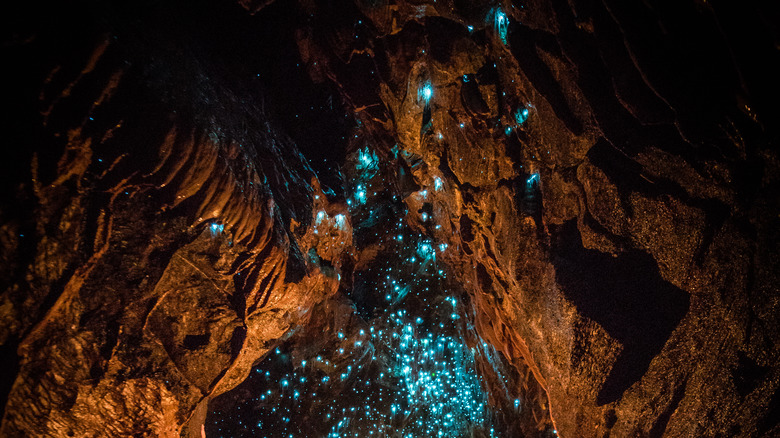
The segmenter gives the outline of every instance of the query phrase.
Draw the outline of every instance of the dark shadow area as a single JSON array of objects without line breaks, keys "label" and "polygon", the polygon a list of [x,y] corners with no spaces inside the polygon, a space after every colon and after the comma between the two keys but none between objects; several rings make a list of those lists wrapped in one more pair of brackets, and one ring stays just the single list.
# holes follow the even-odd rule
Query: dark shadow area
[{"label": "dark shadow area", "polygon": [[780,422],[780,389],[777,389],[771,399],[763,417],[758,426],[757,436],[769,436],[764,434],[766,434],[777,427]]},{"label": "dark shadow area", "polygon": [[479,84],[475,79],[473,74],[468,75],[463,75],[461,79],[460,95],[462,105],[470,114],[478,116],[486,116],[489,112],[489,108],[483,97],[479,88]]},{"label": "dark shadow area", "polygon": [[599,392],[596,402],[598,406],[617,401],[622,396],[623,392],[642,377],[647,370],[652,359],[659,353],[674,329],[689,309],[689,296],[678,288],[662,279],[654,259],[642,251],[630,249],[616,257],[584,248],[576,223],[573,219],[563,225],[552,234],[556,237],[553,249],[553,263],[556,269],[556,280],[568,299],[572,301],[582,316],[598,323],[614,338],[623,345],[623,349]]},{"label": "dark shadow area", "polygon": [[208,345],[210,336],[207,332],[206,334],[192,335],[186,335],[183,341],[183,347],[189,350],[196,350]]},{"label": "dark shadow area", "polygon": [[508,39],[512,53],[515,57],[524,73],[541,94],[545,96],[556,115],[566,126],[571,132],[577,135],[581,135],[584,129],[581,122],[574,114],[568,103],[564,93],[554,74],[541,58],[537,50],[540,48],[558,58],[562,57],[561,50],[553,35],[543,31],[535,30],[513,23],[510,28]]},{"label": "dark shadow area", "polygon": [[759,384],[763,381],[770,369],[757,363],[743,352],[739,351],[737,353],[738,361],[737,366],[731,369],[734,384],[740,396],[745,397],[758,387]]},{"label": "dark shadow area", "polygon": [[467,37],[468,33],[466,29],[462,24],[452,20],[440,17],[428,17],[425,22],[426,27],[428,31],[428,43],[431,56],[438,62],[445,63],[450,62],[455,42],[462,38]]},{"label": "dark shadow area", "polygon": [[[138,5],[128,6],[112,5],[109,25],[131,57],[141,59],[149,64],[145,69],[150,83],[155,86],[164,100],[181,111],[183,107],[194,106],[195,120],[219,120],[224,132],[219,133],[241,142],[253,137],[252,131],[268,131],[268,126],[258,122],[251,115],[264,114],[275,127],[289,136],[323,183],[338,192],[342,189],[337,164],[343,161],[347,130],[353,121],[346,116],[336,87],[328,83],[315,83],[308,74],[307,68],[300,58],[295,35],[303,16],[294,2],[275,2],[251,16],[237,3],[198,1],[191,2],[174,1],[162,3],[144,2],[144,13]],[[282,147],[282,154],[297,155],[293,149]]]},{"label": "dark shadow area", "polygon": [[19,357],[17,354],[18,342],[12,341],[0,346],[0,369],[3,370],[0,380],[0,419],[4,415],[5,409],[9,394],[19,371]]},{"label": "dark shadow area", "polygon": [[664,411],[659,415],[649,433],[649,438],[661,438],[664,434],[667,428],[670,419],[672,415],[677,409],[681,402],[685,394],[685,390],[687,386],[687,380],[677,386],[674,391],[671,401]]}]

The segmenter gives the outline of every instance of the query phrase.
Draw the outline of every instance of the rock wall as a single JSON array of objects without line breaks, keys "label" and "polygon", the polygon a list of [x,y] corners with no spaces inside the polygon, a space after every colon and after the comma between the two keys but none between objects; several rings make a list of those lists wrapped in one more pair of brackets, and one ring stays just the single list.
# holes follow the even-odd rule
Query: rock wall
[{"label": "rock wall", "polygon": [[773,436],[778,433],[780,369],[778,364],[778,199],[777,112],[770,86],[778,74],[776,13],[767,6],[711,3],[529,2],[391,2],[241,2],[241,6],[175,2],[125,6],[90,2],[14,10],[5,47],[12,75],[10,135],[0,209],[1,268],[0,331],[4,365],[2,436],[201,436],[211,400],[236,388],[269,351],[304,327],[309,333],[343,318],[358,274],[381,259],[382,247],[365,231],[378,229],[347,206],[356,195],[345,166],[366,145],[391,172],[377,190],[393,194],[376,207],[409,210],[405,224],[447,245],[439,260],[467,293],[477,336],[494,347],[515,373],[510,385],[524,403],[523,435],[549,434],[548,423],[563,437],[650,436]]},{"label": "rock wall", "polygon": [[[311,230],[313,208],[331,208],[314,174],[289,137],[276,130],[263,111],[261,95],[218,69],[218,63],[186,45],[196,43],[178,26],[141,28],[149,33],[140,36],[92,20],[109,12],[90,10],[54,10],[24,17],[36,25],[22,29],[10,48],[13,64],[18,66],[19,126],[12,127],[17,157],[4,164],[17,179],[4,187],[2,218],[3,253],[2,338],[5,362],[15,370],[5,378],[2,436],[178,436],[191,418],[197,421],[209,399],[244,381],[252,365],[294,326],[304,323],[312,306],[336,293],[339,280],[302,257],[312,247],[331,257],[335,266],[352,237],[347,223],[339,226],[330,216],[315,236]],[[148,5],[147,12],[161,20],[176,11]],[[47,13],[73,17],[72,21],[47,23]],[[60,36],[81,25],[76,36]],[[199,437],[202,419],[193,432]]]},{"label": "rock wall", "polygon": [[[335,79],[364,120],[397,139],[399,146],[415,156],[415,181],[428,188],[441,177],[447,190],[432,202],[432,215],[442,228],[434,235],[456,250],[447,261],[471,292],[479,333],[516,363],[529,367],[548,395],[552,418],[561,436],[769,436],[776,432],[777,388],[777,307],[776,268],[758,267],[773,260],[777,251],[776,130],[770,121],[776,112],[761,95],[770,78],[755,70],[762,57],[777,60],[776,52],[750,56],[747,44],[769,49],[757,41],[769,36],[767,27],[742,28],[762,11],[698,4],[671,7],[661,3],[627,6],[607,1],[598,3],[530,2],[507,4],[445,2],[380,5],[360,3],[348,25],[366,20],[358,30],[335,27],[331,18],[314,19],[301,44],[313,76]],[[372,78],[373,97],[362,83],[350,83],[352,77]],[[320,17],[321,9],[311,6],[311,16]],[[429,103],[424,98],[428,85],[433,90]],[[332,37],[355,33],[356,39]]]}]

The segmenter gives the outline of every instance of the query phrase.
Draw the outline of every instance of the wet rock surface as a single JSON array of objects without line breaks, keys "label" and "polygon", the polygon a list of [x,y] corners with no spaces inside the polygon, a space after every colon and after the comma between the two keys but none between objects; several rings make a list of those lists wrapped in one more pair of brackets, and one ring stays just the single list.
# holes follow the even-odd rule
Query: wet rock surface
[{"label": "wet rock surface", "polygon": [[[778,289],[780,228],[777,111],[772,86],[778,75],[776,9],[759,5],[536,1],[505,3],[448,1],[356,2],[96,3],[16,5],[5,20],[4,52],[9,63],[7,137],[0,194],[0,341],[2,353],[3,436],[334,436],[403,429],[413,436],[435,436],[431,424],[453,436],[776,436],[780,431]],[[442,421],[421,398],[430,382],[437,382],[435,400],[472,424]],[[428,369],[427,341],[442,348]],[[418,364],[407,372],[404,356]],[[448,372],[461,378],[451,386]]]}]

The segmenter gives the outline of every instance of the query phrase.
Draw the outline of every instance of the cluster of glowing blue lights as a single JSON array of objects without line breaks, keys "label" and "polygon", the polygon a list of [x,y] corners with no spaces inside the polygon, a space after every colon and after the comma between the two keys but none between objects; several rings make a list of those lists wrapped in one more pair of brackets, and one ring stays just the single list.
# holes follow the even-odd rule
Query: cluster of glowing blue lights
[{"label": "cluster of glowing blue lights", "polygon": [[[431,437],[496,437],[496,408],[489,400],[483,379],[477,369],[494,363],[483,351],[487,346],[471,347],[476,336],[472,318],[467,312],[465,291],[447,281],[446,255],[450,245],[435,239],[430,230],[440,230],[438,210],[410,211],[395,208],[391,216],[378,216],[381,220],[373,220],[372,214],[383,207],[378,203],[392,198],[380,176],[393,173],[378,167],[384,164],[369,147],[362,147],[351,154],[347,193],[350,219],[344,214],[333,215],[331,223],[346,231],[348,219],[354,228],[353,239],[361,233],[374,233],[374,242],[382,251],[366,270],[352,272],[353,289],[360,275],[365,275],[364,295],[354,299],[357,308],[364,301],[375,307],[349,324],[335,326],[334,331],[315,342],[319,349],[303,351],[283,347],[276,349],[252,375],[264,383],[256,394],[246,435],[291,437],[324,436],[331,438],[390,436],[408,438]],[[430,205],[443,195],[445,184],[441,177],[435,176],[410,199]],[[417,93],[426,106],[434,96],[431,83],[424,83]],[[315,226],[328,221],[328,214],[321,210],[315,214]],[[499,10],[496,16],[505,32],[509,20]],[[301,418],[310,419],[310,424],[298,424]],[[507,397],[506,406],[511,406],[513,400]],[[514,400],[515,408],[520,406],[519,400]]]},{"label": "cluster of glowing blue lights", "polygon": [[509,135],[518,127],[526,122],[530,116],[530,112],[527,107],[523,107],[518,109],[512,114],[513,118],[513,123],[511,123],[505,127],[505,134]]},{"label": "cluster of glowing blue lights", "polygon": [[224,230],[224,224],[221,224],[214,222],[210,224],[209,229],[210,233],[214,236],[221,234]]},{"label": "cluster of glowing blue lights", "polygon": [[514,114],[515,122],[519,125],[523,124],[528,118],[529,116],[529,110],[526,108],[522,108],[517,110]]},{"label": "cluster of glowing blue lights", "polygon": [[507,43],[507,36],[509,23],[509,19],[505,13],[499,8],[495,8],[493,20],[494,22],[494,28],[497,35],[504,45]]},{"label": "cluster of glowing blue lights", "polygon": [[418,93],[419,96],[425,105],[429,104],[430,101],[433,95],[433,90],[432,86],[429,82],[425,82]]}]

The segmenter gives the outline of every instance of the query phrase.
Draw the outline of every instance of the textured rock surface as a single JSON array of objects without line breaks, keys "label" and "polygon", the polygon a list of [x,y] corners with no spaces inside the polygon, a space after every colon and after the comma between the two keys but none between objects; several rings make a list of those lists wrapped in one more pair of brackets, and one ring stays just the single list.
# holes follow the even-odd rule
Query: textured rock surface
[{"label": "textured rock surface", "polygon": [[[12,12],[4,45],[12,72],[8,147],[0,211],[1,266],[0,325],[5,405],[0,436],[198,436],[217,395],[220,407],[251,396],[241,384],[270,350],[289,338],[300,352],[315,333],[359,325],[359,316],[348,311],[363,272],[390,256],[377,239],[385,212],[407,209],[406,224],[450,248],[438,259],[468,295],[476,336],[503,354],[525,414],[513,434],[549,434],[549,423],[564,437],[645,436],[773,436],[780,433],[779,267],[780,230],[776,112],[771,84],[778,75],[776,12],[762,7],[689,2],[683,4],[539,1],[510,4],[452,1],[423,2],[239,2],[242,6],[174,3],[126,7],[86,3]],[[346,207],[354,192],[346,165],[368,145],[384,165],[375,215]]]},{"label": "textured rock surface", "polygon": [[[177,436],[200,404],[240,383],[273,342],[306,319],[308,309],[337,291],[338,281],[301,256],[312,247],[329,256],[335,265],[351,238],[348,228],[331,226],[315,237],[309,227],[313,205],[328,205],[311,169],[297,153],[291,140],[270,127],[257,96],[247,93],[224,76],[209,78],[214,61],[197,54],[190,58],[170,57],[176,49],[152,47],[157,43],[133,35],[111,36],[83,10],[85,20],[39,30],[10,48],[20,66],[30,58],[40,64],[41,83],[18,92],[29,107],[20,107],[19,155],[30,154],[28,161],[8,162],[20,174],[30,173],[8,189],[16,196],[3,199],[3,240],[4,278],[2,338],[10,358],[17,347],[16,375],[12,377],[2,427],[2,436],[119,436],[124,435]],[[57,42],[57,33],[72,25],[88,25],[81,40]],[[163,41],[183,47],[189,36],[174,27]],[[239,130],[246,123],[266,129]],[[33,107],[41,116],[28,118]],[[159,17],[175,11],[154,11]]]}]

